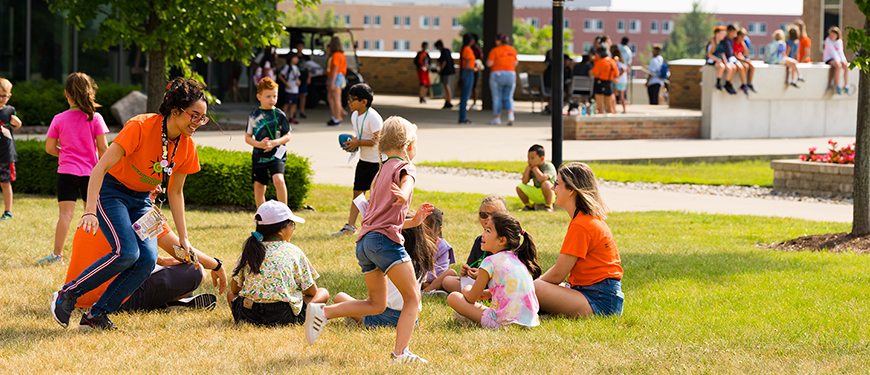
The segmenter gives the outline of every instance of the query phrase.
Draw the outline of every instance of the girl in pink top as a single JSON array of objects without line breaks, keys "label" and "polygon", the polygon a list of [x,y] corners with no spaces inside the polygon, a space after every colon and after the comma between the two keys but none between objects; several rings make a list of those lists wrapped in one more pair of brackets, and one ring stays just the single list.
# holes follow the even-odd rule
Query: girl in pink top
[{"label": "girl in pink top", "polygon": [[[378,143],[378,151],[388,156],[371,186],[370,201],[363,218],[356,248],[357,259],[364,275],[369,296],[368,300],[353,300],[326,306],[316,303],[309,304],[306,311],[305,334],[308,345],[314,344],[328,320],[343,317],[376,315],[385,311],[387,300],[387,284],[384,274],[388,276],[400,293],[405,306],[417,306],[420,302],[420,291],[410,257],[405,249],[401,229],[420,226],[433,209],[431,204],[425,202],[411,219],[404,219],[409,209],[417,169],[411,163],[417,152],[416,143],[416,126],[403,118],[394,116],[385,120]],[[402,309],[398,322],[396,343],[391,355],[393,362],[428,362],[407,350],[417,319],[418,309]]]},{"label": "girl in pink top", "polygon": [[104,120],[96,110],[100,105],[95,103],[96,83],[86,74],[77,72],[69,75],[65,85],[64,94],[68,101],[70,109],[55,116],[50,125],[46,140],[46,153],[59,157],[57,184],[57,193],[59,208],[59,218],[57,222],[53,253],[39,260],[40,265],[63,261],[63,250],[73,216],[75,203],[81,193],[82,200],[86,199],[90,173],[98,160],[108,148],[105,134],[109,132]]}]

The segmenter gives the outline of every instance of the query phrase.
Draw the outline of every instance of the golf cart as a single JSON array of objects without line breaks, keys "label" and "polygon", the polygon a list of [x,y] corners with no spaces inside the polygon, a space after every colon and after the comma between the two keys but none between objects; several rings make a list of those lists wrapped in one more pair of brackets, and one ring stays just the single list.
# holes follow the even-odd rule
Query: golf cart
[{"label": "golf cart", "polygon": [[290,43],[291,49],[301,41],[310,52],[308,56],[324,70],[322,75],[312,76],[308,89],[306,108],[313,108],[321,101],[326,102],[327,93],[326,84],[328,73],[327,65],[329,57],[325,55],[325,50],[331,38],[339,34],[348,34],[352,51],[344,51],[347,59],[346,85],[342,93],[341,98],[343,107],[347,107],[347,91],[352,85],[365,81],[360,73],[361,64],[356,53],[357,43],[353,38],[352,30],[363,30],[359,28],[329,28],[288,26],[284,29],[290,34]]}]

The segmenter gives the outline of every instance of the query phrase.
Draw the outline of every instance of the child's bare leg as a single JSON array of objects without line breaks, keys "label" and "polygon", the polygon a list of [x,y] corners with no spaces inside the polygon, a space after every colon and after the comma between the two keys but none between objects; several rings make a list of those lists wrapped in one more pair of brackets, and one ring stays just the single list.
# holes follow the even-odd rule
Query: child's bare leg
[{"label": "child's bare leg", "polygon": [[843,73],[843,75],[844,87],[849,85],[849,75],[850,71],[848,65],[849,64],[845,62],[841,62],[841,69]]},{"label": "child's bare leg", "polygon": [[730,64],[725,65],[726,67],[726,82],[730,83],[732,82],[735,71],[735,69],[734,65],[729,63]]},{"label": "child's bare leg", "polygon": [[[545,206],[552,207],[554,200],[555,195],[552,189],[552,184],[548,180],[543,182],[541,188],[545,201]],[[615,108],[614,111],[615,114]]]},{"label": "child's bare leg", "polygon": [[254,182],[254,186],[255,202],[258,208],[259,207],[265,202],[265,194],[267,186],[262,184],[258,182]]},{"label": "child's bare leg", "polygon": [[[351,301],[355,301],[357,300],[351,297],[347,294],[342,292],[340,292],[334,296],[334,302],[337,303],[341,303]],[[350,317],[360,324],[363,324],[363,317],[361,316],[356,316],[354,317]]]},{"label": "child's bare leg", "polygon": [[[286,205],[288,200],[287,199],[287,189],[284,177],[284,175],[280,173],[277,173],[272,176],[272,180],[276,190],[277,199]],[[265,188],[264,193],[265,195]]]},{"label": "child's bare leg", "polygon": [[716,62],[715,66],[717,71],[716,77],[717,79],[721,79],[725,71],[725,65],[720,62]]},{"label": "child's bare leg", "polygon": [[402,296],[404,303],[410,308],[403,308],[401,312],[397,326],[397,335],[395,347],[393,353],[400,356],[409,345],[416,323],[419,311],[415,307],[420,304],[420,291],[414,274],[414,270],[411,262],[404,262],[404,263],[396,265],[389,269],[388,275]]},{"label": "child's bare leg", "polygon": [[73,218],[75,207],[75,201],[59,201],[59,217],[56,226],[56,231],[53,255],[62,255],[65,242],[69,232],[71,222]]},{"label": "child's bare leg", "polygon": [[289,105],[289,110],[288,115],[291,119],[295,117],[297,106],[298,105],[294,103]]},{"label": "child's bare leg", "polygon": [[452,292],[447,298],[448,305],[460,314],[472,320],[477,323],[481,322],[482,315],[486,307],[478,303],[471,303],[467,301],[462,293],[456,292]]},{"label": "child's bare leg", "polygon": [[11,182],[6,182],[4,183],[0,183],[0,188],[2,188],[3,198],[5,207],[5,211],[11,212],[12,208],[13,197],[13,193],[12,189]]},{"label": "child's bare leg", "polygon": [[442,281],[442,286],[441,284],[442,289],[448,292],[458,292],[461,288],[461,284],[459,276],[446,276]]},{"label": "child's bare leg", "polygon": [[525,194],[520,187],[516,187],[516,191],[519,198],[525,206],[529,206],[530,204],[529,199]]},{"label": "child's bare leg", "polygon": [[[332,319],[344,317],[376,315],[385,311],[387,299],[387,282],[382,271],[375,269],[374,271],[364,274],[367,289],[370,297],[366,300],[352,300],[339,303],[324,307],[324,314],[327,319]],[[406,299],[404,304],[411,304]],[[419,305],[416,302],[414,306]],[[405,309],[408,310],[417,310],[413,309]],[[397,281],[393,280],[394,284]],[[409,265],[411,263],[405,262]]]},{"label": "child's bare leg", "polygon": [[448,269],[440,275],[433,280],[424,290],[425,292],[441,289],[443,289],[443,280],[450,276],[458,277],[458,275],[453,269]]},{"label": "child's bare leg", "polygon": [[303,296],[303,300],[306,304],[315,303],[324,303],[328,302],[329,298],[329,291],[325,288],[317,288],[317,291],[314,296]]},{"label": "child's bare leg", "polygon": [[[360,212],[357,206],[351,201],[351,206],[347,224],[351,226],[355,226],[358,217]],[[353,199],[356,199],[360,194],[364,194],[364,191],[360,191],[354,190],[353,193]]]},{"label": "child's bare leg", "polygon": [[755,70],[754,66],[751,62],[750,60],[746,60],[744,63],[747,69],[748,78],[748,82],[752,82],[754,78],[754,74]]}]

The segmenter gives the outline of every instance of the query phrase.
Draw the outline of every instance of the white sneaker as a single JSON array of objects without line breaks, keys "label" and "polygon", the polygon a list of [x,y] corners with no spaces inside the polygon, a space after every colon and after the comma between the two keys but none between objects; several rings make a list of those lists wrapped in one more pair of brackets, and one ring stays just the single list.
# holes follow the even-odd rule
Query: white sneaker
[{"label": "white sneaker", "polygon": [[325,304],[321,303],[311,303],[307,305],[305,324],[304,322],[305,337],[309,345],[313,345],[321,333],[328,321],[325,317],[323,310]]},{"label": "white sneaker", "polygon": [[489,122],[490,125],[501,125],[501,123],[500,118],[496,117],[493,117]]},{"label": "white sneaker", "polygon": [[509,113],[508,116],[508,121],[507,125],[509,126],[513,125],[514,121],[515,121],[515,117],[513,113]]},{"label": "white sneaker", "polygon": [[402,354],[397,356],[397,355],[391,352],[391,360],[395,363],[428,363],[428,361],[412,353],[406,347]]},{"label": "white sneaker", "polygon": [[356,233],[357,229],[356,227],[348,224],[345,224],[340,230],[332,233],[331,235],[333,236],[337,236],[352,235]]},{"label": "white sneaker", "polygon": [[472,104],[469,108],[469,110],[478,110],[481,108],[476,104]]},{"label": "white sneaker", "polygon": [[475,322],[454,310],[453,313],[455,323],[459,324],[460,325],[473,325],[474,323]]},{"label": "white sneaker", "polygon": [[422,297],[423,296],[430,296],[445,297],[450,294],[443,290],[437,289],[431,291],[425,292],[421,292]]}]

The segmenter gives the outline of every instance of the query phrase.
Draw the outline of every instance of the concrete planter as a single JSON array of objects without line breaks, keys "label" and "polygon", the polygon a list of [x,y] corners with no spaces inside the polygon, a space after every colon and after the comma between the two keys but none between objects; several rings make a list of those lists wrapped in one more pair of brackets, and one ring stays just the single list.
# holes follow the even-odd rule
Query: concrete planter
[{"label": "concrete planter", "polygon": [[828,197],[852,195],[854,164],[838,164],[807,162],[798,160],[773,160],[770,165],[774,172],[773,190],[810,196],[824,196]]}]

